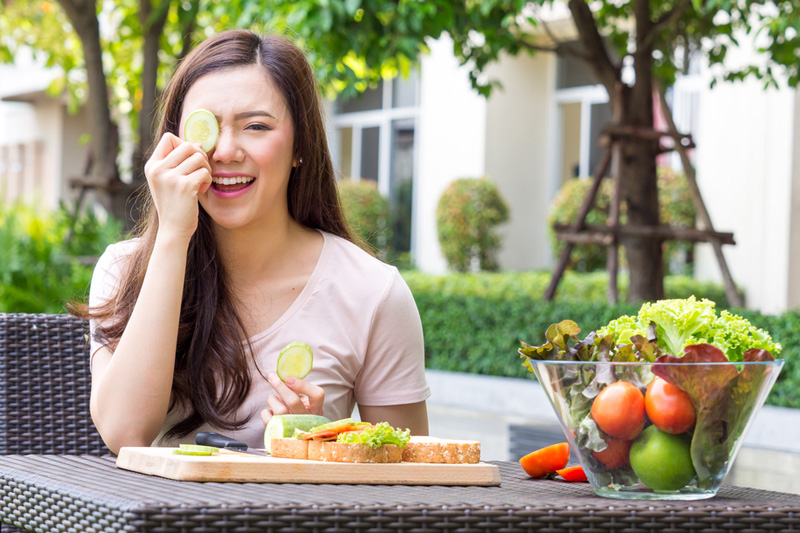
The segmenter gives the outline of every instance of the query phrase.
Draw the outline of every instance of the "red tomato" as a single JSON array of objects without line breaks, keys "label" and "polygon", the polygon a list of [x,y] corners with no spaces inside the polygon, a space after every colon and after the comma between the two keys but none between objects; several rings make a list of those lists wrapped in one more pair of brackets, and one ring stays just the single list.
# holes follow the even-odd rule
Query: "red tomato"
[{"label": "red tomato", "polygon": [[638,387],[627,381],[617,381],[605,387],[596,397],[592,405],[591,414],[600,429],[607,434],[616,437],[627,440],[632,440],[642,431],[645,420],[645,414],[644,397]]},{"label": "red tomato", "polygon": [[592,455],[606,467],[606,469],[611,470],[629,463],[629,452],[631,445],[631,441],[610,437],[606,437],[607,447],[601,451],[592,451]]},{"label": "red tomato", "polygon": [[648,386],[645,396],[645,407],[647,415],[654,425],[664,432],[672,434],[681,434],[692,428],[696,421],[696,411],[690,398],[685,391],[657,376]]}]

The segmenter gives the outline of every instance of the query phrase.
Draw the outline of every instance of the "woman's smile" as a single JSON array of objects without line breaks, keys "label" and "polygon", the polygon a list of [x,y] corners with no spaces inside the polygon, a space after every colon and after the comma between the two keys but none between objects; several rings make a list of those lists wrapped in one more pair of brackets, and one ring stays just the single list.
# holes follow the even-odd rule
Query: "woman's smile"
[{"label": "woman's smile", "polygon": [[255,182],[255,177],[233,173],[215,173],[212,177],[212,187],[208,190],[222,198],[230,198],[237,197],[247,192]]}]

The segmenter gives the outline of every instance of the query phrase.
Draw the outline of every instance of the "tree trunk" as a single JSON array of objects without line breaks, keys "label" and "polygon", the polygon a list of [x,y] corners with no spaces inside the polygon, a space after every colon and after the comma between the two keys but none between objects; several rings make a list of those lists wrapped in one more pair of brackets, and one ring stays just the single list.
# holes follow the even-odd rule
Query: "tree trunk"
[{"label": "tree trunk", "polygon": [[[647,38],[653,26],[648,0],[634,0],[635,31],[637,46],[634,56],[635,81],[633,86],[627,86],[621,83],[621,66],[613,60],[606,48],[589,5],[585,0],[569,0],[569,6],[583,50],[583,57],[599,81],[606,88],[612,106],[620,105],[621,109],[615,109],[615,116],[619,117],[619,125],[651,130],[653,126],[652,45]],[[628,224],[635,226],[657,226],[659,222],[659,210],[656,171],[656,157],[658,153],[658,141],[629,135],[618,137],[621,144],[621,155],[618,167],[620,174],[621,195],[626,205]],[[645,237],[625,236],[620,243],[625,246],[630,274],[630,286],[628,296],[629,301],[653,300],[663,298],[663,279],[662,240]],[[615,94],[617,90],[623,91],[620,95]]]},{"label": "tree trunk", "polygon": [[[630,136],[623,137],[622,158],[620,162],[620,172],[623,197],[627,208],[628,224],[639,227],[656,226],[660,223],[657,181],[656,160],[658,153],[658,141]],[[634,56],[635,84],[631,87],[623,89],[622,107],[622,125],[652,130],[654,125],[653,108],[653,84],[652,45],[645,42],[652,28],[649,0],[635,0],[634,5],[637,47]],[[638,237],[626,237],[622,243],[625,247],[630,273],[629,301],[655,300],[663,297],[663,240]]]},{"label": "tree trunk", "polygon": [[[629,136],[621,138],[622,146],[619,168],[622,194],[627,209],[627,224],[636,227],[658,226],[659,222],[659,211],[656,167],[657,141]],[[627,236],[620,240],[625,249],[630,275],[628,301],[654,300],[663,298],[663,276],[662,241],[656,238]],[[649,78],[642,82],[638,81],[632,88],[625,87],[621,104],[623,108],[621,124],[652,129],[653,123],[651,82]]]},{"label": "tree trunk", "polygon": [[118,146],[116,142],[115,127],[111,119],[107,83],[102,62],[102,54],[95,0],[58,0],[71,22],[81,41],[86,68],[88,85],[88,96],[87,103],[91,124],[91,150],[93,158],[92,178],[99,185],[119,181],[116,160]]},{"label": "tree trunk", "polygon": [[[170,4],[170,0],[163,0],[154,6],[151,0],[140,0],[139,20],[142,27],[143,41],[142,98],[139,114],[138,133],[138,143],[133,155],[132,168],[132,187],[137,188],[145,183],[144,167],[148,153],[153,144],[154,140],[156,105],[158,97],[157,84],[159,61],[158,54],[160,47],[160,39],[165,25]],[[140,206],[133,206],[134,211]]]}]

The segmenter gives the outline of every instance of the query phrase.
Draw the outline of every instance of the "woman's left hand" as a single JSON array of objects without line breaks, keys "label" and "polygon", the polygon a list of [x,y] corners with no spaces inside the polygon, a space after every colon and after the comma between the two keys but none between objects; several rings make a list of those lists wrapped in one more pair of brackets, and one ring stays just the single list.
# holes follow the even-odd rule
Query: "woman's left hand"
[{"label": "woman's left hand", "polygon": [[288,378],[284,383],[276,374],[272,373],[268,375],[268,383],[273,387],[277,394],[270,395],[267,399],[268,408],[261,411],[261,418],[265,425],[273,415],[284,414],[312,414],[323,415],[324,390],[320,387],[296,378]]}]

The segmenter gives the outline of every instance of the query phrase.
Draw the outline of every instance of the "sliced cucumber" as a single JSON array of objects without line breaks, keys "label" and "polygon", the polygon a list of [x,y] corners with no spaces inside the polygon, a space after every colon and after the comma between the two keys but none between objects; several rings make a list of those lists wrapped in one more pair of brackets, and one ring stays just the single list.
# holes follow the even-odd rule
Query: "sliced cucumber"
[{"label": "sliced cucumber", "polygon": [[211,112],[204,109],[199,109],[194,111],[188,116],[184,125],[184,136],[186,141],[193,143],[200,143],[201,147],[205,152],[209,152],[216,144],[219,134],[219,126],[215,117]]},{"label": "sliced cucumber", "polygon": [[301,379],[307,376],[311,370],[313,362],[313,352],[309,345],[303,342],[292,342],[282,349],[278,357],[276,373],[282,381],[286,381],[289,377],[293,377]]},{"label": "sliced cucumber", "polygon": [[173,450],[173,454],[183,455],[204,456],[209,456],[218,453],[219,451],[218,447],[192,444],[180,444],[178,449]]},{"label": "sliced cucumber", "polygon": [[272,416],[267,424],[265,432],[265,449],[268,454],[271,450],[271,438],[288,438],[293,436],[296,428],[302,431],[307,431],[313,427],[323,424],[330,423],[330,419],[323,416],[307,414],[287,414]]}]

